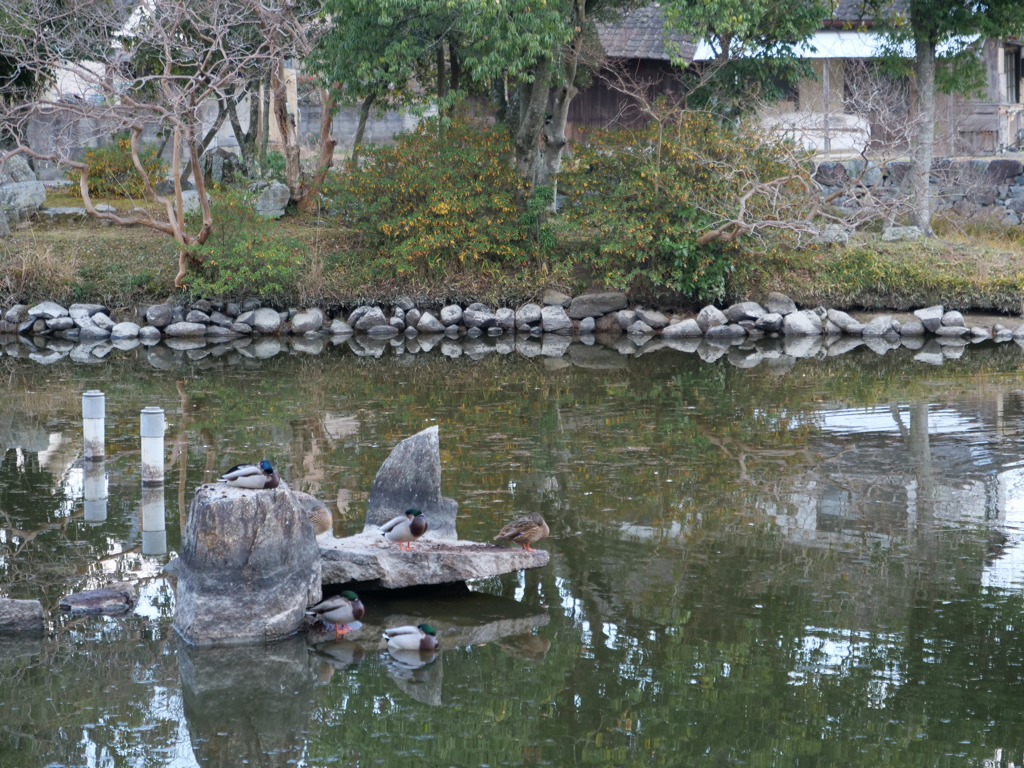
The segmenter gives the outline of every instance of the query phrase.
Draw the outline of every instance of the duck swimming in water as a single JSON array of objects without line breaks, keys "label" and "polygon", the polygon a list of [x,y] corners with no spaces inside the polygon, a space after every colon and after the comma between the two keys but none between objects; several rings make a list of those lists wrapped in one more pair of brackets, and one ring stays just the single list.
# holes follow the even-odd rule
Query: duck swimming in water
[{"label": "duck swimming in water", "polygon": [[264,459],[258,463],[254,463],[237,465],[228,470],[219,480],[229,485],[242,488],[262,490],[276,488],[280,483],[280,477],[269,461]]},{"label": "duck swimming in water", "polygon": [[391,628],[384,631],[383,636],[387,642],[389,650],[424,651],[432,651],[438,649],[438,641],[436,637],[436,632],[428,623],[414,626],[410,625]]}]

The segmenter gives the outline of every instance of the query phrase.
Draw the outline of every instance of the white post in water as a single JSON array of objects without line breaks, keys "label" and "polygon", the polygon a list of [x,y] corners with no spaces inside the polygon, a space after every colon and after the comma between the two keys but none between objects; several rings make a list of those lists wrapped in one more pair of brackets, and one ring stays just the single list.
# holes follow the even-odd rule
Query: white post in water
[{"label": "white post in water", "polygon": [[84,482],[83,486],[84,508],[84,518],[86,522],[96,524],[104,522],[107,517],[107,487],[105,467],[105,460],[86,462],[84,469]]},{"label": "white post in water", "polygon": [[144,486],[142,490],[141,508],[142,528],[142,554],[147,555],[161,555],[167,553],[167,543],[165,517],[164,485],[156,485]]},{"label": "white post in water", "polygon": [[142,476],[143,485],[163,484],[164,480],[164,435],[165,427],[164,410],[158,407],[152,406],[141,410],[140,425]]},{"label": "white post in water", "polygon": [[85,460],[93,461],[97,460],[102,461],[105,457],[105,396],[103,392],[96,390],[83,392],[82,399],[83,431],[84,447],[83,451]]}]

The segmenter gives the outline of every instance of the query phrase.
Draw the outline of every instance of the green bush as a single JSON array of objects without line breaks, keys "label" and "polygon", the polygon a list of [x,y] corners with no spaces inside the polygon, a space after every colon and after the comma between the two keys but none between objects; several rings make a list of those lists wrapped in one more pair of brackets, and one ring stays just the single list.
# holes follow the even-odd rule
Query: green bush
[{"label": "green bush", "polygon": [[[714,227],[735,205],[747,177],[776,178],[792,173],[792,167],[784,163],[780,147],[756,135],[722,126],[703,113],[689,114],[666,130],[658,153],[657,127],[653,124],[644,132],[594,132],[578,144],[560,179],[559,193],[570,201],[563,208],[564,223],[585,233],[578,258],[593,278],[615,289],[669,289],[702,301],[720,300],[727,292],[727,279],[739,262],[756,248],[765,249],[764,241],[748,241],[697,243],[698,237]],[[740,172],[726,172],[715,166],[739,168]]]},{"label": "green bush", "polygon": [[520,205],[527,187],[511,163],[512,147],[506,132],[459,118],[440,129],[436,120],[424,120],[413,132],[400,135],[394,146],[369,146],[363,149],[361,164],[338,176],[332,195],[342,207],[347,223],[360,233],[364,243],[380,263],[398,274],[411,272],[439,274],[464,266],[487,271],[532,257],[531,216]]},{"label": "green bush", "polygon": [[[89,164],[88,185],[90,196],[107,197],[141,198],[144,194],[144,183],[132,160],[130,139],[122,134],[116,134],[112,142],[97,148],[86,149],[83,162]],[[157,154],[157,149],[152,146],[143,146],[139,154],[140,160],[153,185],[165,178],[168,166]],[[73,182],[70,188],[72,194],[81,195],[79,171],[70,168],[66,173],[66,178]]]},{"label": "green bush", "polygon": [[[215,199],[213,209],[214,229],[206,244],[190,249],[197,263],[190,268],[185,280],[186,287],[195,294],[228,298],[255,295],[269,299],[283,298],[294,294],[302,270],[304,247],[299,240],[281,235],[278,223],[255,214],[251,202],[240,192],[224,192]],[[198,220],[191,226],[198,228]]]}]

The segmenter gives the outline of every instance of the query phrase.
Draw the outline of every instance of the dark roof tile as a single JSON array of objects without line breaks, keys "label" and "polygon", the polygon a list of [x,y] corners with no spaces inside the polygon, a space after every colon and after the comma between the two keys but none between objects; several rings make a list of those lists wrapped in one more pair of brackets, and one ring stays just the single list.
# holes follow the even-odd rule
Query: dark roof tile
[{"label": "dark roof tile", "polygon": [[678,55],[689,61],[696,51],[696,46],[683,34],[666,29],[663,11],[656,4],[642,8],[622,11],[618,21],[595,22],[600,40],[607,56],[611,58],[669,60]]}]

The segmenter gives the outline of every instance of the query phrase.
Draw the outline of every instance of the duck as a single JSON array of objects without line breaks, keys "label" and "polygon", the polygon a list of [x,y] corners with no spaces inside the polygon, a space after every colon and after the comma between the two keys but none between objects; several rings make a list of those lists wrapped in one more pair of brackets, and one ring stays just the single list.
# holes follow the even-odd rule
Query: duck
[{"label": "duck", "polygon": [[387,642],[389,650],[405,651],[432,651],[438,649],[438,642],[435,629],[428,624],[424,623],[415,626],[409,625],[386,629],[383,633],[383,637]]},{"label": "duck", "polygon": [[233,467],[220,477],[219,481],[235,487],[260,490],[277,488],[280,483],[280,477],[269,461],[264,459],[258,463],[241,464]]},{"label": "duck", "polygon": [[412,542],[420,538],[428,530],[428,522],[419,509],[409,509],[401,515],[397,516],[380,527],[380,532],[387,540],[399,542],[399,548],[403,550],[413,550]]},{"label": "duck", "polygon": [[494,540],[499,541],[510,541],[518,544],[527,551],[534,551],[531,545],[549,536],[550,530],[543,517],[535,512],[520,518],[503,527]]},{"label": "duck", "polygon": [[365,606],[353,591],[344,591],[338,595],[326,599],[307,609],[307,613],[324,622],[333,625],[335,629],[335,637],[354,631],[355,627],[347,626],[352,622],[360,621],[365,612]]}]

